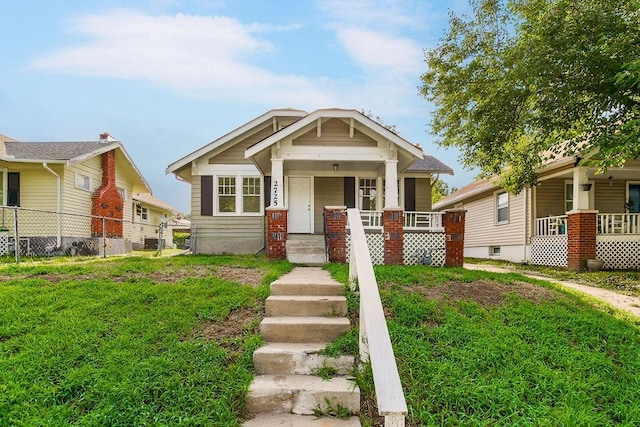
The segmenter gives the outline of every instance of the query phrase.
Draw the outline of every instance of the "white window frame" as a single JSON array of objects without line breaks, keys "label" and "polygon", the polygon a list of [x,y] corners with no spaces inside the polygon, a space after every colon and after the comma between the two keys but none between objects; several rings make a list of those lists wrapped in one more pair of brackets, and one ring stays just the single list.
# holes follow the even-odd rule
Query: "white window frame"
[{"label": "white window frame", "polygon": [[501,256],[501,246],[491,246],[489,252],[489,256],[493,257],[497,257]]},{"label": "white window frame", "polygon": [[149,209],[141,204],[140,202],[137,202],[135,206],[135,215],[140,218],[140,222],[145,222],[149,223],[150,222]]},{"label": "white window frame", "polygon": [[[91,177],[87,175],[82,174],[78,172],[75,172],[74,183],[76,188],[85,191],[91,191],[92,183]],[[79,181],[77,180],[81,177],[82,178],[85,185],[79,185]]]},{"label": "white window frame", "polygon": [[[504,191],[499,191],[494,193],[494,200],[495,224],[498,225],[508,224],[510,217],[509,213],[510,197],[508,192]],[[506,209],[507,214],[505,220],[499,220],[499,211],[502,209]],[[500,195],[506,195],[506,206],[500,207]]]},{"label": "white window frame", "polygon": [[[378,191],[379,183],[377,177],[358,177],[357,184],[357,205],[360,210],[373,211],[378,210],[379,199],[380,191]],[[375,206],[371,207],[371,202],[366,209],[363,206],[364,191],[361,195],[361,188],[366,188],[373,189],[374,193],[373,198],[375,201]],[[375,187],[365,186],[361,186],[361,181],[363,180],[372,181],[375,185]],[[368,198],[371,199],[371,193],[369,193]]]},{"label": "white window frame", "polygon": [[[214,176],[214,202],[216,215],[223,216],[263,216],[264,192],[264,180],[262,176],[255,174],[248,174],[220,173]],[[232,212],[220,212],[219,191],[219,178],[235,178],[235,210]],[[257,179],[259,186],[259,194],[251,196],[259,197],[259,210],[255,212],[244,212],[244,179],[246,178]]]},{"label": "white window frame", "polygon": [[126,189],[121,187],[117,187],[117,189],[121,196],[124,203],[127,199],[127,191]]},{"label": "white window frame", "polygon": [[[574,203],[573,196],[573,181],[572,179],[568,179],[564,181],[564,202],[565,212],[568,212],[573,210]],[[571,207],[569,209],[569,203],[571,203]],[[568,188],[569,184],[572,187]]]},{"label": "white window frame", "polygon": [[[259,214],[262,208],[263,188],[263,184],[261,178],[258,176],[242,176],[241,179],[242,194],[240,195],[241,199],[241,212],[244,214]],[[258,202],[258,211],[245,211],[245,197],[257,198]],[[245,194],[245,179],[250,180],[256,180],[257,184],[257,194]],[[255,189],[255,185],[249,187]]]}]

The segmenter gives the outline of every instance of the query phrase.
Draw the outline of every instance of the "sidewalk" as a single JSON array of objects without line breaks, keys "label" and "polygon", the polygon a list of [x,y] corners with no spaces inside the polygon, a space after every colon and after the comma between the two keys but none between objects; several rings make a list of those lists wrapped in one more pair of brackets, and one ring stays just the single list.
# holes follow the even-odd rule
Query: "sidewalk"
[{"label": "sidewalk", "polygon": [[616,308],[627,312],[639,318],[640,318],[640,298],[625,295],[611,291],[595,287],[589,286],[567,281],[562,281],[551,278],[523,272],[515,269],[511,269],[490,265],[465,263],[463,267],[470,270],[481,270],[500,273],[515,273],[532,278],[550,282],[579,291],[601,300]]}]

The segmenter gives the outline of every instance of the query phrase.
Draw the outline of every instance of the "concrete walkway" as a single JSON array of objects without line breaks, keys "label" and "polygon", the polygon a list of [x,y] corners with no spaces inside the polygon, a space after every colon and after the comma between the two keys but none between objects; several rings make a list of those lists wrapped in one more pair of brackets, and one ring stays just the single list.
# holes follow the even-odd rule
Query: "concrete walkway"
[{"label": "concrete walkway", "polygon": [[608,290],[567,281],[562,281],[551,278],[523,272],[516,269],[512,269],[490,265],[465,263],[462,267],[472,270],[480,270],[501,273],[515,273],[532,278],[555,283],[567,288],[573,289],[601,300],[616,308],[627,312],[639,318],[640,318],[640,298],[625,295]]}]

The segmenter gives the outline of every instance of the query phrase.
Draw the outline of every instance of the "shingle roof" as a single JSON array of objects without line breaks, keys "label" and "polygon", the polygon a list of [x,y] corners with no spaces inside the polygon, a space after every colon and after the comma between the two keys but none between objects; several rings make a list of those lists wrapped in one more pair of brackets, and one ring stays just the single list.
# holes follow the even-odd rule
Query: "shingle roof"
[{"label": "shingle roof", "polygon": [[406,172],[430,172],[450,174],[453,175],[454,173],[453,169],[448,166],[433,156],[425,154],[423,159],[418,159],[413,162],[406,170]]},{"label": "shingle roof", "polygon": [[179,210],[167,204],[163,201],[155,197],[149,193],[134,193],[132,196],[133,199],[156,207],[176,213],[180,211]]},{"label": "shingle roof", "polygon": [[6,155],[18,160],[70,160],[93,152],[111,145],[117,146],[119,144],[115,141],[104,142],[94,141],[85,141],[83,142],[25,142],[5,144]]}]

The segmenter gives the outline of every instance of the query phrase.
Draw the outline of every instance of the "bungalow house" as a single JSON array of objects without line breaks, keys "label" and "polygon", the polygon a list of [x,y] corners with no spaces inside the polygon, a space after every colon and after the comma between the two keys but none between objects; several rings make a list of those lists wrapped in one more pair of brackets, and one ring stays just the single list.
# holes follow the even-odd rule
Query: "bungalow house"
[{"label": "bungalow house", "polygon": [[[106,245],[99,244],[98,240],[106,236],[111,243],[112,254],[130,251],[140,232],[140,226],[158,228],[157,216],[140,217],[137,206],[143,206],[142,211],[156,209],[159,203],[133,195],[151,193],[150,187],[121,143],[105,133],[96,141],[68,142],[23,142],[0,135],[0,203],[2,210],[0,227],[5,230],[4,239],[13,239],[15,231],[13,214],[18,206],[20,244],[21,252],[36,255],[41,255],[53,252],[62,253],[76,252],[99,253]],[[0,254],[7,254],[7,243],[0,242]],[[91,216],[107,217],[115,220],[105,222],[96,219]],[[165,205],[163,212],[172,213]]]},{"label": "bungalow house", "polygon": [[455,208],[466,210],[466,227],[464,253],[465,257],[490,258],[541,265],[566,267],[576,270],[585,269],[587,259],[598,259],[604,262],[604,269],[640,269],[640,159],[629,160],[620,168],[611,168],[604,174],[598,174],[596,169],[581,165],[581,158],[576,155],[560,157],[546,163],[538,172],[538,182],[534,187],[524,189],[520,194],[510,194],[498,186],[495,179],[478,180],[449,195],[434,205],[435,210]]},{"label": "bungalow house", "polygon": [[[133,232],[131,237],[134,250],[145,248],[148,249],[156,249],[158,239],[164,240],[163,247],[168,248],[173,247],[173,235],[171,230],[167,231],[172,218],[178,213],[177,209],[167,204],[163,201],[155,197],[150,193],[132,193],[132,199],[134,205],[132,211]],[[162,228],[162,236],[160,234]]]},{"label": "bungalow house", "polygon": [[420,147],[405,140],[391,130],[357,111],[332,108],[308,112],[292,109],[271,110],[169,165],[165,171],[191,184],[192,248],[196,253],[254,253],[266,248],[270,256],[275,245],[272,240],[283,242],[295,236],[325,236],[325,208],[330,207],[358,207],[363,213],[363,219],[371,227],[381,226],[382,211],[390,209],[426,212],[431,211],[431,177],[436,174],[452,174],[453,170],[432,156],[425,155]]}]

